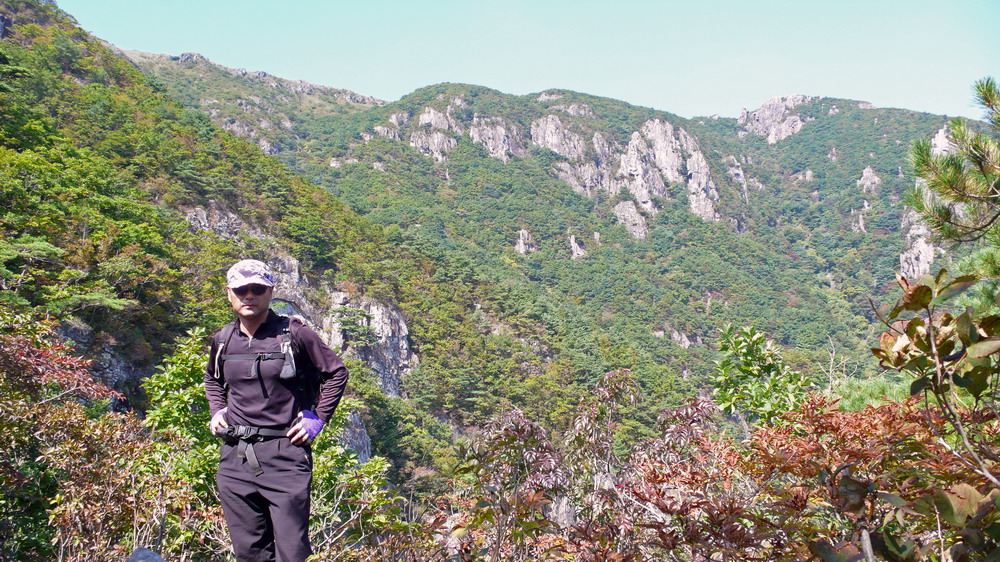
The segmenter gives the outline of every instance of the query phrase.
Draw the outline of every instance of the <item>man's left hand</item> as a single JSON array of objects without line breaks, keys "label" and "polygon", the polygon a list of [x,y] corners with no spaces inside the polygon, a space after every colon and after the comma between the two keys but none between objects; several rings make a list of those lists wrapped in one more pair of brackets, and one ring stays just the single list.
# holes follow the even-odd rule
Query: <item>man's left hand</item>
[{"label": "man's left hand", "polygon": [[294,445],[311,444],[323,428],[325,424],[316,414],[308,410],[299,413],[299,416],[286,434]]}]

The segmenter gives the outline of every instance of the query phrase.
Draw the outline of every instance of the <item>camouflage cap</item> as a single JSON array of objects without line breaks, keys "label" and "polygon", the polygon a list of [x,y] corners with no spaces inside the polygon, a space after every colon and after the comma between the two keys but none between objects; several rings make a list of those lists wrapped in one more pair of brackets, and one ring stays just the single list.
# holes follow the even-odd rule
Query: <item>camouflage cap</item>
[{"label": "camouflage cap", "polygon": [[273,274],[270,268],[264,263],[257,260],[247,259],[238,262],[231,267],[227,273],[227,286],[230,288],[236,288],[252,284],[258,284],[270,287],[273,287],[275,283]]}]

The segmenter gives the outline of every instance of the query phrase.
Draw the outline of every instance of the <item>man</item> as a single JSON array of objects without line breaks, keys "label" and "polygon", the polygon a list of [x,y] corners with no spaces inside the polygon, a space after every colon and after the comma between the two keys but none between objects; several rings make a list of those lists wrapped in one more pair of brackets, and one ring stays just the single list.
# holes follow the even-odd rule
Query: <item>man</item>
[{"label": "man", "polygon": [[296,320],[281,316],[270,310],[275,277],[267,265],[257,260],[243,260],[229,268],[226,293],[237,319],[214,335],[204,381],[212,416],[209,429],[224,440],[217,477],[220,498],[238,560],[299,562],[311,554],[308,533],[312,460],[310,445],[336,410],[349,376],[341,359],[322,342],[314,331]]}]

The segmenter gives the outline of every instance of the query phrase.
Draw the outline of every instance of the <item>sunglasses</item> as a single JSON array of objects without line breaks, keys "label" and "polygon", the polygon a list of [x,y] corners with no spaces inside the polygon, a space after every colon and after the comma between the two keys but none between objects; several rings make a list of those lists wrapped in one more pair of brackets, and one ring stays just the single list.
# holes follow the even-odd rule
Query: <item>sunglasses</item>
[{"label": "sunglasses", "polygon": [[264,294],[269,287],[258,284],[253,284],[230,289],[236,296],[241,297],[245,296],[248,292],[252,292],[256,296],[260,296]]}]

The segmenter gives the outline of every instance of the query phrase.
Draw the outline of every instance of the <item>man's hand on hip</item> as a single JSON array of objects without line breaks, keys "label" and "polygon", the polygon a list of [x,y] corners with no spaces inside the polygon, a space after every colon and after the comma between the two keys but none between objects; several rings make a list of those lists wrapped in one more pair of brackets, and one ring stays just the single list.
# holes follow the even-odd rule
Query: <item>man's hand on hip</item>
[{"label": "man's hand on hip", "polygon": [[229,427],[229,425],[225,417],[228,408],[223,408],[217,412],[212,418],[209,425],[211,433],[220,437],[224,430]]},{"label": "man's hand on hip", "polygon": [[310,444],[325,426],[325,422],[320,419],[311,411],[308,410],[300,412],[294,424],[292,425],[287,434],[293,444],[297,445]]}]

